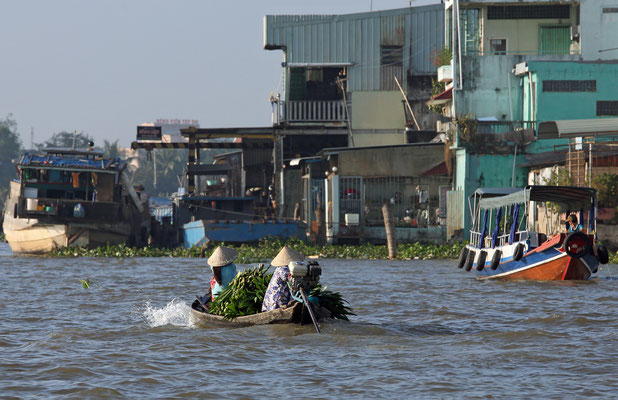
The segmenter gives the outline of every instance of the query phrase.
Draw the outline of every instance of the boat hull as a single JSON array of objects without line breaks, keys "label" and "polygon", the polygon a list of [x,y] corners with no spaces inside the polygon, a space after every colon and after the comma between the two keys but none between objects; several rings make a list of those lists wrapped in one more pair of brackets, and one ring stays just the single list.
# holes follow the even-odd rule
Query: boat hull
[{"label": "boat hull", "polygon": [[124,243],[129,239],[130,226],[106,226],[96,225],[92,226],[84,225],[60,224],[36,224],[17,230],[10,230],[5,229],[5,236],[14,254],[44,254],[63,247],[84,247],[93,248],[108,244],[119,244]]},{"label": "boat hull", "polygon": [[[584,255],[580,258],[571,257],[560,247],[557,241],[555,245],[529,250],[529,243],[521,242],[490,249],[480,249],[467,245],[468,251],[475,251],[475,260],[472,266],[476,271],[478,279],[524,280],[543,281],[578,280],[587,280],[597,271],[599,262],[596,256],[591,252]],[[515,249],[518,244],[524,246],[526,250],[519,261],[514,258]],[[496,251],[501,251],[502,256],[499,263],[495,269],[491,268],[492,259]],[[486,252],[485,263],[479,272],[478,264],[481,250]]]},{"label": "boat hull", "polygon": [[[226,319],[222,316],[210,314],[197,310],[192,307],[191,312],[193,322],[197,325],[208,327],[242,327],[258,325],[300,323],[302,322],[311,323],[310,319],[307,321],[303,313],[303,303],[295,303],[292,306],[235,318],[230,320]],[[314,314],[318,320],[329,317],[330,313],[324,308],[320,307],[316,310],[314,306]]]},{"label": "boat hull", "polygon": [[300,237],[299,232],[299,223],[296,221],[287,222],[269,221],[264,222],[260,221],[215,221],[197,220],[183,225],[181,229],[181,235],[183,239],[183,246],[187,248],[195,246],[202,246],[210,241],[234,243],[243,242],[253,242],[258,241],[264,237],[278,237],[284,239],[295,237]]}]

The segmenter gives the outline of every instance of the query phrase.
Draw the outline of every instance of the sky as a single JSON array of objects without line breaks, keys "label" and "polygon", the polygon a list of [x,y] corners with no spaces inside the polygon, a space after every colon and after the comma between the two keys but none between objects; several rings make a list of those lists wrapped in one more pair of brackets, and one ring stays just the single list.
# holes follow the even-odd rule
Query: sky
[{"label": "sky", "polygon": [[[83,132],[93,137],[97,146],[102,146],[104,140],[115,141],[126,148],[135,138],[137,125],[160,118],[199,120],[201,128],[271,126],[270,93],[280,90],[282,52],[263,50],[263,16],[277,14],[342,14],[409,7],[409,0],[175,0],[3,0],[0,7],[0,120],[12,113],[25,148],[32,143],[41,143],[60,131]],[[413,6],[440,2],[436,0],[412,0]]]}]

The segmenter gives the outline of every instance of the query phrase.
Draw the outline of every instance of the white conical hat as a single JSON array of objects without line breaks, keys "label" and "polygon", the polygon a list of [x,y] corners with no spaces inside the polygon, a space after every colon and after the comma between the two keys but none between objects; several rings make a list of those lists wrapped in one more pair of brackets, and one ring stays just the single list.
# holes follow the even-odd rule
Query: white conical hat
[{"label": "white conical hat", "polygon": [[238,252],[234,249],[222,246],[218,246],[215,250],[209,258],[208,257],[207,263],[212,267],[221,267],[231,263],[237,258]]},{"label": "white conical hat", "polygon": [[271,265],[277,267],[282,266],[286,266],[292,261],[300,261],[304,260],[304,256],[300,253],[294,250],[293,250],[286,246],[284,246],[274,259],[271,261]]}]

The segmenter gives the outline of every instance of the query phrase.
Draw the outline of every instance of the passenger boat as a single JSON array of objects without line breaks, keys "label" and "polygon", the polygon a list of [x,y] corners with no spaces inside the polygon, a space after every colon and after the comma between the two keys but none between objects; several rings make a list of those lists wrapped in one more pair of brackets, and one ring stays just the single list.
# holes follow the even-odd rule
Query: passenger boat
[{"label": "passenger boat", "polygon": [[9,196],[5,204],[3,228],[7,240],[13,252],[20,254],[41,254],[50,252],[56,248],[75,246],[97,247],[102,245],[126,243],[138,245],[147,243],[150,226],[150,219],[147,200],[142,200],[131,185],[125,171],[127,165],[119,159],[104,159],[103,153],[86,149],[47,148],[40,153],[25,153],[16,164],[18,177],[10,182]]},{"label": "passenger boat", "polygon": [[[303,312],[304,304],[299,302],[295,302],[288,306],[273,310],[245,316],[241,316],[230,320],[226,319],[222,316],[210,314],[202,310],[197,300],[191,305],[191,311],[193,320],[196,324],[201,326],[218,327],[222,326],[233,327],[243,327],[256,325],[277,324],[288,324],[292,323],[311,324],[311,320],[308,312]],[[330,317],[330,312],[325,308],[317,306],[313,306],[314,314],[318,320]]]},{"label": "passenger boat", "polygon": [[[562,280],[588,280],[598,269],[599,264],[606,264],[610,258],[607,249],[598,243],[596,232],[597,199],[595,190],[590,188],[534,185],[523,189],[505,188],[491,188],[479,189],[468,199],[473,220],[469,243],[461,252],[457,265],[469,272],[474,267],[479,279],[531,280],[545,281]],[[585,229],[568,233],[562,216],[575,212]]]}]

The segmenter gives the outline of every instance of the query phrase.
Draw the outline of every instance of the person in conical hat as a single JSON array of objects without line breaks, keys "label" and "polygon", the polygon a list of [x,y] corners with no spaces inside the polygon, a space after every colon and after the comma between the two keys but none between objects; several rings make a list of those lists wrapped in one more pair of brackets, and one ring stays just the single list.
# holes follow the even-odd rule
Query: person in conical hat
[{"label": "person in conical hat", "polygon": [[208,311],[211,302],[217,297],[220,292],[224,290],[237,274],[237,269],[234,262],[238,255],[237,251],[231,248],[218,246],[208,259],[207,262],[213,273],[210,283],[209,291],[192,305],[193,309],[197,307],[202,311]]},{"label": "person in conical hat", "polygon": [[271,262],[272,266],[276,267],[265,294],[262,307],[262,311],[268,311],[280,308],[288,304],[291,298],[290,290],[287,284],[290,273],[288,266],[291,261],[304,261],[304,255],[286,246],[285,245]]}]

